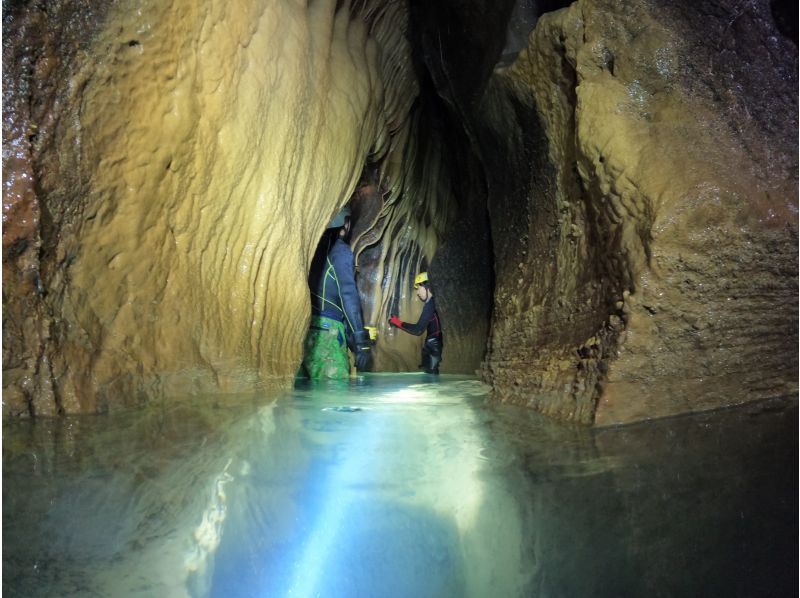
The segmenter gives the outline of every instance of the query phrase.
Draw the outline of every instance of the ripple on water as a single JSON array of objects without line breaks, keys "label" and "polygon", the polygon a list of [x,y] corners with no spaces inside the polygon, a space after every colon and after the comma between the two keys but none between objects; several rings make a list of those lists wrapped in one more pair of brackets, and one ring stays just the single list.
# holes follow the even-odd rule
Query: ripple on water
[{"label": "ripple on water", "polygon": [[3,449],[3,589],[27,596],[78,594],[231,596],[260,594],[281,595],[292,589],[314,595],[345,587],[370,596],[412,595],[595,596],[646,595],[753,595],[762,587],[790,588],[797,576],[796,400],[602,430],[561,425],[518,407],[487,403],[488,389],[473,378],[442,376],[435,382],[419,375],[369,375],[353,384],[302,384],[285,396],[208,397],[106,416],[5,423]]}]

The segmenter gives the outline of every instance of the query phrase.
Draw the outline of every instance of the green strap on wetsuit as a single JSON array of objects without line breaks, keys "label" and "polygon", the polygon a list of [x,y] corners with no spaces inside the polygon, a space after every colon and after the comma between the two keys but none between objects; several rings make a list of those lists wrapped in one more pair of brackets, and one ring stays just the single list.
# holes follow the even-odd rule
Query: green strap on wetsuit
[{"label": "green strap on wetsuit", "polygon": [[321,309],[325,310],[328,305],[341,313],[347,322],[352,333],[356,333],[356,330],[352,323],[348,314],[341,306],[327,298],[327,285],[328,277],[332,278],[336,285],[339,297],[342,297],[338,276],[334,267],[329,258],[325,258],[328,266],[323,276],[323,283],[322,296],[313,293],[311,294],[321,300]]},{"label": "green strap on wetsuit", "polygon": [[[328,242],[321,242],[312,261],[309,276],[313,319],[306,338],[304,358],[304,369],[311,378],[344,378],[350,375],[350,359],[348,348],[353,349],[356,362],[368,360],[368,332],[363,329],[359,294],[355,281],[354,260],[352,252],[344,241],[328,239]],[[333,326],[337,330],[331,333]]]}]

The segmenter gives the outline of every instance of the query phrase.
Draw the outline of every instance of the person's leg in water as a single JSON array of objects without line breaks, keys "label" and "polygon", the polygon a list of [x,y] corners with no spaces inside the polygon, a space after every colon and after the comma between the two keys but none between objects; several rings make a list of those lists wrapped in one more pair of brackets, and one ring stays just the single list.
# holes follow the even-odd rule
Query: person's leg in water
[{"label": "person's leg in water", "polygon": [[440,343],[437,337],[428,337],[423,345],[422,352],[422,363],[421,365],[424,369],[425,373],[439,375],[439,364],[441,361],[442,352]]},{"label": "person's leg in water", "polygon": [[350,374],[350,364],[346,345],[344,325],[340,322],[319,316],[312,316],[312,322],[305,341],[303,365],[311,379],[347,379]]}]

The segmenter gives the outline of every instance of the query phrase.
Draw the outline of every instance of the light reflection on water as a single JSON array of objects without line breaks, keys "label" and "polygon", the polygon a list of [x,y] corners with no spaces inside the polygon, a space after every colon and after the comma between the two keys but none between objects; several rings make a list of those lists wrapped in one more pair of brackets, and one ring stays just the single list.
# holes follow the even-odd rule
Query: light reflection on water
[{"label": "light reflection on water", "polygon": [[602,430],[559,425],[519,408],[486,404],[486,387],[467,377],[410,375],[367,375],[360,384],[303,384],[278,401],[260,397],[215,397],[102,416],[3,424],[3,592],[10,596],[600,596],[769,596],[797,590],[797,401],[775,401],[727,411]]}]

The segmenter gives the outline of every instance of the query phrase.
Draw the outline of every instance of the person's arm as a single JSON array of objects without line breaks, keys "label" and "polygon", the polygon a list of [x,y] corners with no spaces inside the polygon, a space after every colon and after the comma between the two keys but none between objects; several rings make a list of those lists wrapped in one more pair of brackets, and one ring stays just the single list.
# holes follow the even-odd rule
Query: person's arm
[{"label": "person's arm", "polygon": [[432,299],[424,304],[419,320],[414,324],[402,321],[396,316],[392,316],[390,323],[411,334],[418,336],[425,332],[430,321],[433,317],[435,312],[435,305]]},{"label": "person's arm", "polygon": [[359,292],[356,286],[353,253],[345,243],[337,243],[328,256],[335,270],[339,295],[342,303],[342,307],[345,317],[345,322],[349,333],[355,336],[357,332],[364,331]]}]

